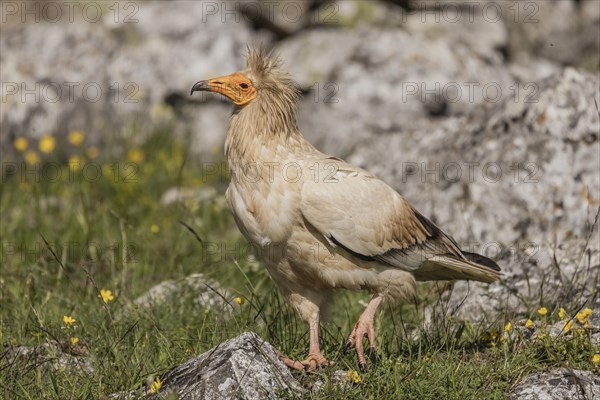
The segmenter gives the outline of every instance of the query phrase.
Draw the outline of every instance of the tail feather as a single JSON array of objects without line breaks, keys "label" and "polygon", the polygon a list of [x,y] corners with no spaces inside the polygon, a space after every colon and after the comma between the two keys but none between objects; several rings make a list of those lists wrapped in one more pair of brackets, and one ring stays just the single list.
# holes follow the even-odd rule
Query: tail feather
[{"label": "tail feather", "polygon": [[501,271],[500,267],[492,260],[482,255],[475,253],[473,253],[462,251],[462,253],[468,260],[480,265],[482,265],[492,269],[496,271]]},{"label": "tail feather", "polygon": [[472,280],[490,283],[494,282],[502,276],[499,268],[493,261],[481,256],[486,260],[481,263],[477,263],[469,260],[470,255],[465,255],[467,260],[456,258],[452,256],[436,256],[431,258],[424,262],[418,270],[413,272],[417,280]]}]

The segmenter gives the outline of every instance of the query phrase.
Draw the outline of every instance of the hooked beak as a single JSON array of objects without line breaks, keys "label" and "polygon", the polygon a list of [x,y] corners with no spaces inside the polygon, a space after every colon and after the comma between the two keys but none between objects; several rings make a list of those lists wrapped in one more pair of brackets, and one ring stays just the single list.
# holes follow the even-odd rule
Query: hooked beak
[{"label": "hooked beak", "polygon": [[190,95],[191,95],[196,91],[212,91],[208,81],[206,80],[202,80],[193,85],[193,87],[191,89]]},{"label": "hooked beak", "polygon": [[218,93],[230,99],[236,105],[241,106],[246,104],[256,97],[256,91],[252,85],[251,81],[239,72],[236,73],[207,80],[200,81],[193,85],[190,92],[190,96],[196,91],[205,91]]}]

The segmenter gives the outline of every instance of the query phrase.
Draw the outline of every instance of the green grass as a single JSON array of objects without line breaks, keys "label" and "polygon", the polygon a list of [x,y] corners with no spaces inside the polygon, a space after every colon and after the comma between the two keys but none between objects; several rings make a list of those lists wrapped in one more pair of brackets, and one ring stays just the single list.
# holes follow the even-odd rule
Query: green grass
[{"label": "green grass", "polygon": [[[209,244],[227,250],[247,247],[223,201],[225,181],[202,179],[204,161],[188,156],[186,141],[160,131],[139,144],[128,138],[113,139],[94,160],[86,155],[85,147],[62,143],[52,153],[44,156],[37,174],[4,176],[0,191],[0,205],[2,248],[0,287],[0,344],[4,347],[40,345],[47,342],[62,343],[67,352],[83,354],[95,368],[91,375],[22,362],[9,363],[5,355],[0,360],[0,391],[5,399],[70,399],[97,398],[117,391],[139,388],[168,369],[244,331],[253,330],[290,357],[305,358],[308,345],[307,328],[279,294],[264,269],[243,252],[205,250]],[[343,344],[362,308],[358,300],[368,300],[368,294],[340,292],[321,331],[323,353],[337,364],[312,374],[294,373],[306,387],[323,378],[326,384],[322,391],[305,398],[502,399],[526,373],[561,366],[599,371],[590,358],[600,350],[591,346],[589,332],[558,339],[548,337],[532,342],[523,341],[515,329],[503,336],[504,323],[534,315],[539,303],[524,316],[500,315],[496,321],[475,324],[438,314],[428,327],[423,323],[424,308],[438,301],[425,283],[421,288],[423,303],[386,308],[377,320],[379,352],[366,373],[360,373],[360,382],[342,386],[329,383],[329,373],[336,369],[357,369],[354,351],[343,351]],[[206,310],[192,303],[193,293],[183,294],[183,299],[150,309],[132,307],[132,301],[153,286],[167,279],[180,279],[198,271],[219,282],[222,287],[247,300],[227,320],[219,310]],[[68,153],[78,154],[81,162],[102,165],[102,177],[91,182],[80,169],[69,176],[65,165],[60,179],[49,179],[47,166],[64,162]],[[190,199],[165,206],[159,203],[164,191],[177,186],[204,191],[216,186],[218,195],[204,200]],[[105,304],[98,296],[100,289],[110,289],[116,299]],[[17,153],[4,161],[14,162],[18,172],[25,167]],[[70,327],[62,322],[66,314],[78,321]],[[179,221],[185,222],[200,236],[202,244]],[[576,312],[580,304],[564,304],[569,311]],[[72,337],[80,339],[78,345],[68,345]],[[558,316],[548,315],[547,323],[557,321]]]}]

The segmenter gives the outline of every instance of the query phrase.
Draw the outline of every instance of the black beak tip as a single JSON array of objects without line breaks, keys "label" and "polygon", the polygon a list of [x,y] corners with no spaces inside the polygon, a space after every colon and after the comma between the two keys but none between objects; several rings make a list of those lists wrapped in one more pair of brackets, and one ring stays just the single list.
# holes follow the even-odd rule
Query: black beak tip
[{"label": "black beak tip", "polygon": [[207,81],[203,80],[204,81],[200,81],[193,85],[192,89],[191,87],[190,95],[192,95],[195,91],[199,91],[208,90],[209,86]]}]

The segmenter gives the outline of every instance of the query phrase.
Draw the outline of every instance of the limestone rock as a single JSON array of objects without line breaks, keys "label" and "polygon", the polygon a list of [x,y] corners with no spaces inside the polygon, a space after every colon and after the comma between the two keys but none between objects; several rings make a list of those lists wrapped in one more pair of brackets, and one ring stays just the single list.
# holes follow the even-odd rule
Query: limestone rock
[{"label": "limestone rock", "polygon": [[508,29],[509,37],[508,52],[513,59],[534,55],[558,62],[564,65],[571,65],[597,71],[600,64],[600,8],[597,1],[593,0],[574,1],[570,0],[547,1],[541,0],[520,3],[496,2],[502,9],[502,18]]},{"label": "limestone rock", "polygon": [[455,238],[464,249],[483,253],[497,259],[505,274],[502,280],[491,285],[463,282],[456,282],[449,305],[461,317],[480,319],[508,308],[516,312],[527,311],[523,299],[539,299],[542,289],[549,304],[566,305],[565,301],[593,301],[598,294],[594,285],[600,273],[600,235],[596,218],[600,204],[600,138],[600,119],[595,100],[599,81],[596,76],[569,68],[536,84],[534,97],[521,96],[493,104],[483,103],[475,107],[465,116],[452,116],[437,121],[416,120],[392,135],[371,135],[368,146],[354,147],[346,159],[367,169],[392,185],[417,208]]},{"label": "limestone rock", "polygon": [[292,376],[289,370],[278,357],[274,348],[254,333],[246,332],[221,344],[206,352],[175,367],[160,377],[162,385],[157,393],[151,394],[149,388],[139,391],[128,393],[124,392],[112,394],[111,399],[155,399],[167,397],[174,392],[179,400],[203,399],[208,400],[244,399],[248,400],[290,398],[299,397],[304,390]]},{"label": "limestone rock", "polygon": [[310,92],[301,100],[298,125],[308,138],[321,149],[345,158],[356,148],[364,147],[375,137],[385,138],[421,126],[428,130],[437,125],[441,116],[463,115],[478,105],[508,96],[514,82],[507,69],[497,60],[490,62],[482,59],[465,44],[448,42],[442,37],[430,38],[418,33],[410,33],[398,28],[390,29],[360,27],[353,30],[338,30],[316,29],[301,33],[280,43],[278,50],[301,87]]},{"label": "limestone rock", "polygon": [[510,400],[540,400],[563,399],[591,399],[600,398],[600,377],[589,371],[573,370],[564,368],[543,372],[537,372],[526,376],[521,383],[514,388],[510,395]]}]

